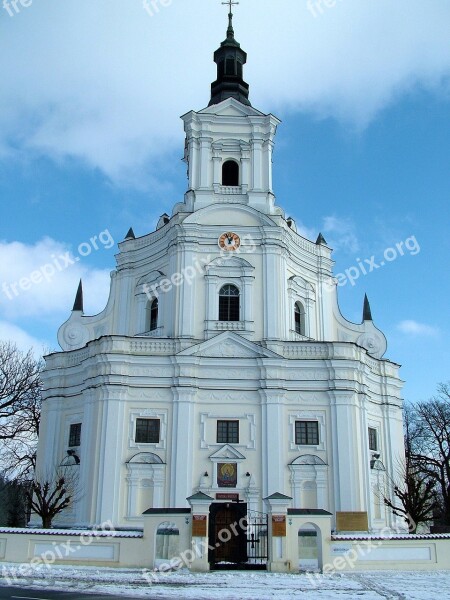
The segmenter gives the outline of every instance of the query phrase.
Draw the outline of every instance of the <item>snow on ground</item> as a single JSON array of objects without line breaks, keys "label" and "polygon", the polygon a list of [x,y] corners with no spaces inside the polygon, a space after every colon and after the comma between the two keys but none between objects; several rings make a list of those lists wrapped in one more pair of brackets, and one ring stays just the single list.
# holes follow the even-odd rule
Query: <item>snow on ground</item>
[{"label": "snow on ground", "polygon": [[165,599],[216,600],[291,600],[295,598],[316,598],[320,600],[341,599],[379,600],[383,598],[388,599],[423,600],[450,600],[450,571],[430,572],[404,572],[400,571],[368,572],[328,575],[308,574],[281,574],[261,572],[228,571],[194,574],[184,570],[174,573],[157,575],[158,581],[152,581],[156,575],[148,572],[146,581],[142,570],[58,566],[36,570],[32,572],[23,570],[22,575],[13,580],[13,575],[19,565],[0,563],[0,586],[15,585],[39,590],[48,589],[111,594],[144,598]]}]

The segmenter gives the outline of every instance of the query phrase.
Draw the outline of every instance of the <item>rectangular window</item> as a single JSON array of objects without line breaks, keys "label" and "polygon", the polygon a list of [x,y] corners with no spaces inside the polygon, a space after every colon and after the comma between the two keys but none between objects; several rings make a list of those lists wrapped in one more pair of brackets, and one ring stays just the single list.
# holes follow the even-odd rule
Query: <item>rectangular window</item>
[{"label": "rectangular window", "polygon": [[295,443],[298,445],[319,445],[319,425],[317,421],[295,421]]},{"label": "rectangular window", "polygon": [[218,420],[217,423],[217,443],[226,443],[235,444],[239,443],[239,420]]},{"label": "rectangular window", "polygon": [[160,420],[156,419],[138,418],[136,420],[136,424],[135,443],[159,443],[160,439]]},{"label": "rectangular window", "polygon": [[374,428],[370,428],[369,426],[368,430],[369,442],[369,449],[373,451],[377,451],[378,449],[377,434],[377,430]]},{"label": "rectangular window", "polygon": [[69,446],[72,447],[80,446],[81,440],[81,428],[82,424],[80,423],[70,424],[69,441]]}]

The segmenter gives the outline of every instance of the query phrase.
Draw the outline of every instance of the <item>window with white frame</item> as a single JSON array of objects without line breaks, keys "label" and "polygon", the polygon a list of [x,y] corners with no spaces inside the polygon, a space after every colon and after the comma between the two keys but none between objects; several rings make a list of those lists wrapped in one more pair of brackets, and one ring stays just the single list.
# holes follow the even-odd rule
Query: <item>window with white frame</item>
[{"label": "window with white frame", "polygon": [[369,427],[368,429],[369,449],[369,450],[374,451],[378,451],[378,440],[377,429],[373,428],[374,427]]},{"label": "window with white frame", "polygon": [[239,420],[217,420],[217,443],[239,444]]},{"label": "window with white frame", "polygon": [[158,444],[160,441],[160,419],[144,418],[136,418],[135,443],[146,444]]},{"label": "window with white frame", "polygon": [[239,186],[239,165],[236,161],[232,160],[228,160],[223,163],[222,168],[222,186],[232,186],[234,187]]},{"label": "window with white frame", "polygon": [[158,321],[159,303],[158,298],[156,298],[150,303],[149,308],[149,331],[153,331],[157,329],[158,327]]},{"label": "window with white frame", "polygon": [[235,285],[227,284],[220,289],[219,296],[219,321],[240,321],[240,294],[239,290]]},{"label": "window with white frame", "polygon": [[298,334],[305,336],[306,334],[306,314],[304,306],[301,302],[297,301],[294,308],[294,312],[295,332]]},{"label": "window with white frame", "polygon": [[68,443],[69,447],[77,447],[81,445],[81,432],[82,424],[80,423],[72,423],[71,425],[70,423],[69,436],[69,441]]},{"label": "window with white frame", "polygon": [[319,445],[319,425],[318,421],[301,421],[299,420],[295,422],[295,443],[298,445],[312,445],[316,446]]}]

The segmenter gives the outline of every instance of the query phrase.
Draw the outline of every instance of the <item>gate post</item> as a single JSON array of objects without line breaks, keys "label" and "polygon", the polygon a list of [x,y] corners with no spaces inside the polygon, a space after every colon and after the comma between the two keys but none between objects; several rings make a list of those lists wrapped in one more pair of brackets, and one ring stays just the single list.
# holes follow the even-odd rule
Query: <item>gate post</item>
[{"label": "gate post", "polygon": [[192,510],[192,551],[193,559],[190,568],[192,572],[205,572],[210,570],[208,559],[209,527],[209,517],[210,507],[214,499],[202,492],[199,492],[187,498]]},{"label": "gate post", "polygon": [[287,573],[292,571],[294,567],[289,559],[286,522],[287,518],[287,511],[293,498],[280,493],[276,493],[264,499],[264,501],[268,507],[268,554],[269,552],[267,567],[267,571]]}]

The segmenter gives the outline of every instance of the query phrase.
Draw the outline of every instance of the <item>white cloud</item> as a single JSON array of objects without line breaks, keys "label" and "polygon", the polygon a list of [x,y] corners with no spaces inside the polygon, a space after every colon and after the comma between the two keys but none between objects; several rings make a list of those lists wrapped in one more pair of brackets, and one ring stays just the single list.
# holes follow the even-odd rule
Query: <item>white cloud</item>
[{"label": "white cloud", "polygon": [[[0,45],[0,67],[2,74],[2,96],[0,102],[0,157],[16,151],[21,157],[44,155],[59,161],[71,156],[103,171],[116,182],[143,186],[154,183],[169,152],[182,148],[182,128],[178,116],[188,110],[204,108],[209,98],[209,83],[216,77],[211,55],[225,35],[226,11],[218,2],[175,0],[150,18],[140,0],[64,0],[40,0],[11,18],[2,10]],[[361,128],[381,110],[407,92],[419,86],[440,94],[449,94],[450,56],[448,49],[448,24],[450,20],[450,4],[441,0],[342,0],[315,18],[309,13],[307,0],[289,0],[276,4],[271,0],[258,0],[256,11],[254,2],[244,2],[236,10],[235,28],[237,38],[250,55],[245,77],[251,86],[252,103],[263,110],[312,111],[322,117],[332,117]]]},{"label": "white cloud", "polygon": [[331,247],[335,250],[345,250],[349,252],[354,253],[359,250],[359,243],[355,231],[354,223],[350,219],[333,216],[328,216],[324,218],[322,231],[330,247]]},{"label": "white cloud", "polygon": [[24,352],[28,352],[31,348],[36,357],[42,356],[46,352],[49,347],[48,342],[34,338],[21,328],[11,323],[0,320],[0,341],[12,341],[17,345],[18,349]]},{"label": "white cloud", "polygon": [[439,334],[439,330],[435,327],[428,325],[412,320],[404,320],[397,325],[397,329],[404,333],[408,335],[417,336],[429,336],[434,337]]},{"label": "white cloud", "polygon": [[[73,254],[67,245],[47,237],[32,245],[16,242],[8,243],[0,241],[0,317],[10,321],[31,317],[42,319],[47,317],[60,318],[61,322],[70,314],[79,280],[82,278],[85,292],[85,311],[95,314],[105,307],[108,296],[110,276],[109,271],[89,268],[87,262],[89,258],[83,258],[76,250]],[[106,248],[99,243],[97,252],[104,252]],[[88,246],[82,246],[81,250],[86,254]],[[72,264],[68,264],[69,259]]]}]

